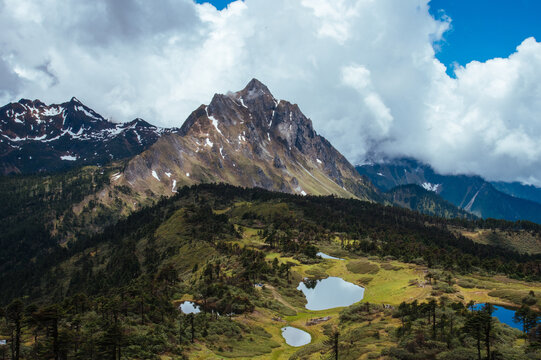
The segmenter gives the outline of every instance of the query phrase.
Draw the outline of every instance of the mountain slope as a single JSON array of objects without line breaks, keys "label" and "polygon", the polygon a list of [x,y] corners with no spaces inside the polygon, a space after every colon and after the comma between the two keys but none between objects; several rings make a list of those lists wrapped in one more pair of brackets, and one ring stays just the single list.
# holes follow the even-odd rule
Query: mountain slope
[{"label": "mountain slope", "polygon": [[424,214],[446,218],[474,218],[474,216],[466,211],[462,210],[431,191],[429,191],[418,185],[414,184],[410,184],[408,185],[401,185],[392,189],[385,194],[387,198],[392,204],[413,210]]},{"label": "mountain slope", "polygon": [[0,108],[0,174],[22,174],[47,171],[55,171],[82,165],[104,164],[116,159],[130,157],[143,151],[156,141],[165,132],[175,131],[155,127],[141,119],[136,119],[130,122],[117,124],[107,120],[74,97],[68,103],[47,105],[38,100],[34,101],[23,99],[16,103],[11,103]]},{"label": "mountain slope", "polygon": [[512,196],[536,202],[541,204],[541,188],[531,185],[527,185],[517,182],[490,182],[497,190]]},{"label": "mountain slope", "polygon": [[480,217],[512,220],[526,220],[541,223],[541,204],[531,201],[514,197],[497,190],[493,185],[478,176],[456,175],[444,175],[438,174],[429,166],[412,159],[397,159],[384,163],[359,166],[356,168],[359,173],[370,178],[374,185],[383,190],[387,191],[396,186],[410,184],[416,184],[439,195],[456,206]]},{"label": "mountain slope", "polygon": [[[252,229],[284,229],[283,239],[278,243],[260,241],[258,248],[264,251],[281,251],[301,255],[309,245],[322,246],[331,244],[336,232],[358,239],[345,248],[351,251],[362,250],[361,254],[388,255],[409,263],[423,257],[429,263],[444,266],[454,262],[457,269],[472,271],[477,267],[539,278],[541,269],[537,266],[541,255],[531,256],[489,244],[480,244],[466,238],[456,231],[450,231],[442,220],[405,209],[349,199],[333,197],[301,197],[256,188],[246,189],[223,184],[204,184],[182,189],[173,197],[161,199],[158,203],[134,212],[128,217],[105,229],[103,233],[83,238],[70,246],[50,249],[49,256],[39,256],[18,269],[14,269],[9,263],[4,265],[6,269],[0,273],[0,289],[3,294],[11,294],[2,301],[8,301],[10,296],[34,295],[49,297],[53,295],[52,283],[42,281],[43,276],[54,280],[54,292],[62,294],[61,286],[68,285],[63,294],[76,294],[82,290],[99,293],[109,287],[125,285],[134,279],[123,272],[124,262],[116,262],[121,255],[142,270],[153,272],[172,263],[184,274],[191,274],[195,263],[203,265],[210,251],[221,251],[228,248],[216,246],[223,241],[235,241],[253,237],[237,232],[237,228]],[[205,252],[194,258],[186,254],[202,243],[206,245]],[[94,263],[92,272],[87,270],[85,262]],[[13,287],[8,278],[25,285]],[[538,236],[541,230],[538,226],[530,231]],[[27,254],[13,253],[15,259]],[[468,226],[474,225],[466,220],[462,223]],[[518,230],[509,229],[508,233],[517,233]],[[364,247],[369,242],[374,246]],[[151,261],[156,267],[150,266]]]},{"label": "mountain slope", "polygon": [[314,131],[311,120],[305,117],[297,105],[275,99],[266,86],[254,79],[241,91],[224,95],[216,94],[208,106],[202,105],[189,116],[178,134],[171,134],[162,138],[147,150],[130,161],[122,175],[115,180],[117,184],[129,185],[138,192],[150,191],[153,195],[171,195],[181,186],[201,183],[222,182],[245,187],[259,187],[271,190],[304,195],[308,194],[335,195],[343,197],[355,197],[366,200],[380,199],[377,192],[366,178],[361,177],[354,168],[329,142]]}]

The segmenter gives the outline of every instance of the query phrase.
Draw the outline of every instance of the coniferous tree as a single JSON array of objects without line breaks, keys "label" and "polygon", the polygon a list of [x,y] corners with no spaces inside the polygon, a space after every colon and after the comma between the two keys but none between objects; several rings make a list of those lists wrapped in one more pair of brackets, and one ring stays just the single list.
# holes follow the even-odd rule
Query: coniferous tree
[{"label": "coniferous tree", "polygon": [[195,315],[193,313],[189,313],[188,316],[190,322],[191,328],[191,342],[194,343],[195,339],[195,334],[194,319]]},{"label": "coniferous tree", "polygon": [[477,352],[478,356],[478,360],[481,360],[481,343],[483,336],[483,321],[478,311],[472,311],[468,316],[463,328],[463,331],[470,336],[476,341]]},{"label": "coniferous tree", "polygon": [[539,320],[539,314],[534,311],[527,305],[523,304],[517,311],[516,309],[513,319],[516,323],[521,323],[523,327],[523,332],[526,334],[533,328],[536,326]]},{"label": "coniferous tree", "polygon": [[331,333],[325,341],[324,343],[328,348],[329,346],[330,350],[329,359],[339,360],[339,343],[340,333],[338,329],[339,328],[334,327],[331,332]]},{"label": "coniferous tree", "polygon": [[486,303],[480,313],[483,328],[485,345],[486,347],[487,357],[486,355],[487,360],[491,360],[491,344],[493,340],[493,329],[494,319],[492,318],[492,314],[494,311],[494,307],[492,304]]},{"label": "coniferous tree", "polygon": [[16,299],[9,304],[6,310],[6,316],[8,323],[12,328],[12,360],[20,360],[20,351],[21,329],[22,322],[24,310],[24,305],[21,299]]}]

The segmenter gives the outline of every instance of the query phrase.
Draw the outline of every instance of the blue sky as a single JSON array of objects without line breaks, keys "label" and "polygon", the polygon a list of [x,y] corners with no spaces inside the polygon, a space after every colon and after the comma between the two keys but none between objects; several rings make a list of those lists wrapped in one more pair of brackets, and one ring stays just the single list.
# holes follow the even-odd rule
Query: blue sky
[{"label": "blue sky", "polygon": [[452,19],[452,29],[445,34],[445,40],[441,45],[441,49],[437,55],[438,59],[448,66],[456,62],[461,65],[465,65],[473,60],[484,61],[492,58],[509,56],[524,39],[532,36],[541,41],[541,22],[539,17],[541,13],[541,1],[531,0],[431,0],[430,9],[432,15],[437,18],[442,15],[442,11]]},{"label": "blue sky", "polygon": [[204,2],[210,3],[215,6],[218,10],[220,10],[226,7],[229,3],[233,2],[233,0],[213,0],[209,1],[201,0],[194,0],[198,3],[206,3]]},{"label": "blue sky", "polygon": [[[463,66],[474,60],[483,62],[496,57],[506,57],[515,51],[517,46],[525,39],[532,36],[541,41],[541,22],[539,18],[541,11],[541,0],[431,0],[430,5],[430,12],[436,18],[440,18],[443,14],[452,18],[452,29],[446,33],[444,42],[440,43],[440,49],[437,55],[438,59],[447,66],[450,76],[455,63]],[[207,2],[212,4],[220,10],[226,7],[233,0],[195,0],[200,3]]]}]

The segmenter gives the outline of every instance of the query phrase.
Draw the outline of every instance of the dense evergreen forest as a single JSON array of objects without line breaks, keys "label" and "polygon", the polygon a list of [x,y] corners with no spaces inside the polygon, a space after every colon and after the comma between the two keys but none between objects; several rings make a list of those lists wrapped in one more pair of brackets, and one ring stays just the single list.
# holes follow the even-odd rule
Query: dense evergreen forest
[{"label": "dense evergreen forest", "polygon": [[[499,247],[480,244],[449,230],[449,226],[466,228],[492,228],[540,233],[541,227],[534,223],[435,218],[405,209],[334,197],[298,196],[255,189],[245,189],[222,184],[182,187],[174,197],[166,198],[94,233],[81,233],[59,246],[45,222],[47,201],[36,201],[34,218],[27,214],[37,224],[27,235],[22,225],[1,240],[5,247],[0,284],[3,321],[0,325],[0,337],[9,340],[10,347],[2,347],[8,359],[152,359],[163,353],[172,358],[185,358],[202,342],[217,355],[265,354],[278,345],[267,331],[256,324],[233,320],[253,313],[254,309],[268,309],[284,316],[296,313],[283,303],[268,299],[271,293],[299,306],[305,301],[294,287],[303,278],[291,268],[296,265],[322,262],[316,254],[321,246],[337,241],[343,252],[357,256],[390,259],[426,267],[440,273],[502,275],[523,281],[541,281],[541,255],[522,254]],[[343,310],[337,329],[326,329],[325,353],[342,352],[357,341],[348,330],[354,322],[371,322],[372,317],[393,316],[402,322],[391,334],[393,344],[383,356],[399,359],[433,358],[454,349],[477,356],[480,344],[484,344],[483,357],[493,358],[486,344],[498,343],[496,355],[521,335],[495,324],[488,335],[480,335],[489,326],[483,311],[472,311],[443,297],[431,303],[405,303],[395,310],[361,304]],[[516,358],[535,358],[540,336],[534,299],[521,321],[528,324],[523,337],[529,346]],[[182,298],[196,301],[202,313],[184,315],[176,309]],[[74,185],[79,198],[106,179],[93,178]],[[262,241],[261,247],[246,246],[242,241],[251,228]],[[1,215],[4,222],[26,207],[15,204]],[[66,211],[68,200],[49,203],[59,211]],[[257,290],[253,284],[265,284],[265,289]]]},{"label": "dense evergreen forest", "polygon": [[[57,261],[57,257],[63,250],[67,243],[87,234],[91,234],[102,229],[105,225],[115,223],[121,216],[120,205],[107,207],[92,201],[82,208],[79,214],[75,214],[73,210],[75,205],[83,201],[86,197],[96,193],[109,183],[111,174],[122,167],[118,164],[105,167],[87,167],[50,175],[8,176],[0,177],[0,221],[2,228],[0,235],[0,284],[9,284],[14,272],[18,273],[16,278],[25,279],[35,272],[34,265],[38,262],[46,262],[50,265]],[[0,286],[0,291],[5,294],[9,294],[10,290]]]}]

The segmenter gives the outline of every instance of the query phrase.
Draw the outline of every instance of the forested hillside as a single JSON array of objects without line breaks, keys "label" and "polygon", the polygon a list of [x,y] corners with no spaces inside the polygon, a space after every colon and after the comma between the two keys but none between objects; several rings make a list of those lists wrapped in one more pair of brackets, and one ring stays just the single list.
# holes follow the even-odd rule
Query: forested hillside
[{"label": "forested hillside", "polygon": [[25,279],[35,273],[35,265],[42,263],[54,264],[57,256],[71,246],[78,238],[101,231],[105,226],[116,223],[117,219],[127,215],[127,209],[119,202],[123,195],[121,191],[129,191],[129,189],[115,188],[112,194],[102,194],[109,201],[101,203],[84,199],[95,198],[110,181],[110,176],[123,167],[121,163],[117,163],[106,167],[85,167],[62,173],[44,176],[10,176],[0,177],[0,221],[2,228],[0,235],[0,282],[4,298],[19,287],[10,286],[11,279]]},{"label": "forested hillside", "polygon": [[[284,251],[303,252],[305,246],[317,245],[319,238],[331,239],[330,234],[342,234],[344,248],[379,256],[393,256],[405,262],[419,262],[458,271],[486,270],[534,280],[540,279],[539,256],[523,255],[501,247],[481,244],[446,229],[451,225],[463,228],[491,228],[517,231],[526,229],[536,233],[541,230],[539,226],[529,223],[483,220],[473,221],[430,217],[413,211],[350,199],[330,197],[307,197],[269,192],[259,189],[244,189],[226,185],[199,185],[179,190],[178,194],[169,200],[163,199],[153,206],[146,208],[107,228],[100,234],[80,233],[78,239],[67,246],[56,246],[54,237],[47,237],[50,229],[39,224],[45,217],[37,211],[33,212],[37,220],[30,223],[36,225],[34,232],[29,232],[28,227],[20,225],[20,231],[25,242],[16,248],[42,249],[48,253],[46,264],[51,265],[51,258],[65,258],[81,256],[81,252],[100,245],[114,251],[116,244],[123,254],[127,254],[126,246],[119,246],[128,234],[133,238],[130,243],[140,246],[141,241],[149,242],[145,237],[154,231],[175,212],[181,211],[198,216],[189,223],[194,229],[190,233],[205,238],[219,239],[221,233],[215,233],[212,227],[212,210],[228,209],[220,216],[225,224],[243,224],[254,215],[250,206],[243,207],[237,204],[247,201],[268,213],[263,222],[284,233],[278,242]],[[117,285],[117,277],[108,272],[96,275],[100,282],[112,276],[112,285]],[[6,276],[11,270],[9,261],[5,261],[2,275]],[[299,241],[297,232],[309,233],[313,236]],[[36,239],[45,239],[51,248],[42,247],[43,243],[31,241]],[[45,273],[39,268],[28,272],[40,276]],[[38,264],[43,261],[44,256],[37,256],[31,264]],[[122,273],[121,262],[111,270]],[[22,254],[14,253],[11,259],[19,259]],[[2,291],[9,295],[9,286]],[[30,277],[22,283],[30,284]],[[107,256],[103,261],[110,261],[111,256]],[[47,293],[52,294],[51,288],[47,287]],[[103,286],[99,284],[95,287],[99,290]],[[22,291],[25,287],[19,287],[16,291]],[[91,282],[83,281],[88,287]]]},{"label": "forested hillside", "polygon": [[[197,357],[268,357],[277,351],[295,358],[308,358],[322,352],[329,355],[338,350],[346,358],[357,358],[362,350],[397,359],[410,358],[408,353],[441,354],[460,348],[465,355],[477,350],[468,324],[471,314],[461,304],[483,294],[478,300],[493,299],[499,303],[519,305],[531,290],[529,307],[539,310],[537,294],[541,287],[537,281],[541,279],[540,255],[526,255],[490,245],[480,244],[449,229],[496,226],[507,231],[541,231],[536,224],[457,220],[430,217],[408,210],[348,199],[291,195],[224,185],[200,185],[180,189],[175,196],[143,209],[96,234],[83,234],[68,246],[50,247],[47,256],[37,256],[31,260],[26,273],[7,267],[2,273],[1,289],[6,321],[0,325],[0,337],[16,340],[20,335],[22,358],[128,358],[133,359]],[[332,275],[366,286],[365,304],[324,312],[317,316],[331,318],[308,328],[313,337],[313,343],[297,351],[285,346],[276,332],[286,323],[298,324],[312,316],[303,310],[306,299],[295,288],[304,277],[320,279]],[[521,333],[496,324],[492,336],[498,339],[493,350],[500,354],[531,354],[538,340],[535,336],[518,347],[514,345]],[[203,311],[198,314],[184,315],[175,308],[185,300],[194,301]],[[413,331],[412,324],[425,316],[430,316],[438,330],[422,326]],[[343,262],[323,259],[316,255],[320,249],[346,258]],[[337,349],[330,345],[325,336],[337,336]],[[423,304],[397,306],[403,301],[409,304],[414,298]],[[372,338],[376,348],[366,347],[365,338]],[[502,279],[498,285],[490,280],[495,276]],[[455,337],[453,326],[463,335]]]},{"label": "forested hillside", "polygon": [[387,198],[393,205],[407,208],[424,214],[447,218],[461,218],[472,219],[476,218],[474,215],[457,207],[433,192],[426,190],[420,186],[413,184],[408,185],[401,185],[389,190],[386,194]]}]

